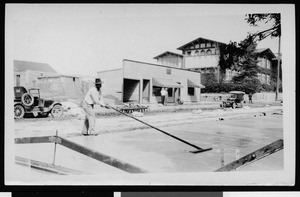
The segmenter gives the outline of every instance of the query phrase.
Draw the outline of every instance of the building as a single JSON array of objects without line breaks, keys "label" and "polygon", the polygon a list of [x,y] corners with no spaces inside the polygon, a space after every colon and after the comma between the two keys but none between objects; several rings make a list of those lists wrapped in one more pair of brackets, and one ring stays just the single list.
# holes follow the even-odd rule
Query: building
[{"label": "building", "polygon": [[[220,46],[227,44],[220,42],[200,37],[178,48],[177,49],[182,51],[182,55],[167,51],[153,58],[163,65],[186,69],[196,71],[202,72],[202,84],[206,78],[205,79],[205,74],[210,73],[215,75],[217,79],[219,79],[220,73],[219,61],[220,57]],[[256,49],[258,64],[260,71],[258,75],[258,79],[264,84],[270,84],[271,76],[272,64],[276,58],[272,51],[268,48],[262,49]],[[227,69],[225,75],[225,81],[231,81],[232,77],[238,74],[237,71]]]},{"label": "building", "polygon": [[[272,76],[271,74],[272,70],[277,68],[277,59],[273,52],[268,48],[265,48],[261,49],[257,49],[256,52],[258,56],[257,60],[258,60],[257,66],[258,65],[260,69],[260,71],[258,74],[258,78],[262,84],[266,84],[270,85]],[[275,82],[277,80],[276,78]]]},{"label": "building", "polygon": [[122,67],[123,68],[98,72],[97,74],[104,82],[102,89],[103,96],[106,100],[110,99],[115,104],[120,104],[130,102],[143,104],[152,103],[156,104],[161,102],[160,92],[162,87],[168,87],[168,103],[175,103],[179,97],[185,103],[199,102],[201,90],[204,86],[200,84],[201,78],[201,73],[171,66],[166,66],[158,64],[154,64],[124,59]]},{"label": "building", "polygon": [[[202,72],[202,78],[204,78],[203,74],[208,73],[213,73],[217,76],[219,76],[219,64],[220,46],[226,44],[221,42],[211,40],[200,37],[192,41],[177,48],[177,49],[182,51],[182,55],[174,53],[168,52],[168,51],[157,56],[153,59],[157,59],[157,63],[161,63],[164,65],[178,65],[179,68],[185,69]],[[178,59],[178,64],[174,63],[175,59]],[[202,82],[203,84],[203,79]]]},{"label": "building", "polygon": [[50,74],[57,73],[49,64],[27,61],[14,60],[14,85],[17,86],[23,86],[27,88],[37,87],[38,76],[39,77]]},{"label": "building", "polygon": [[163,65],[178,68],[183,68],[183,55],[175,53],[168,51],[165,52],[153,58],[157,60],[157,63]]}]

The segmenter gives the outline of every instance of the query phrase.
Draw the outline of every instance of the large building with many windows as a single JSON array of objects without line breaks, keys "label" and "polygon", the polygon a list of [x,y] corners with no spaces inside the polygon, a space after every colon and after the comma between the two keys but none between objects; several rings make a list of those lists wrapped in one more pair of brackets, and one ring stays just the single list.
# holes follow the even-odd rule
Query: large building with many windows
[{"label": "large building with many windows", "polygon": [[[177,48],[177,49],[182,51],[182,54],[179,54],[172,52],[167,51],[155,57],[158,63],[165,65],[201,72],[203,74],[210,73],[215,74],[216,78],[219,79],[220,71],[219,63],[220,53],[220,46],[225,44],[225,43],[200,37]],[[272,64],[276,58],[272,51],[268,48],[262,49],[256,49],[258,65],[261,68],[257,78],[262,82],[260,83],[270,84]],[[231,81],[232,77],[238,74],[237,72],[233,70],[227,69],[225,75],[225,81]],[[206,77],[202,76],[202,84],[204,81]]]}]

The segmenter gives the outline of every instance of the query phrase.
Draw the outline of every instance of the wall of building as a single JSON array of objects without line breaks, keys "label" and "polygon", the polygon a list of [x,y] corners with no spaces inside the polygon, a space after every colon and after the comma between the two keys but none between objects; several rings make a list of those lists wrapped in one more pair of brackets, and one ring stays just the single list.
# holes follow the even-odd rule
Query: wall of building
[{"label": "wall of building", "polygon": [[14,72],[14,77],[15,83],[13,84],[17,85],[17,75],[20,75],[20,86],[23,86],[28,89],[29,88],[33,88],[37,87],[38,79],[38,77],[45,76],[45,75],[49,75],[53,74],[52,72],[48,72],[38,71],[27,70],[27,71],[18,72]]},{"label": "wall of building", "polygon": [[63,94],[72,97],[78,97],[80,95],[81,91],[81,86],[80,81],[78,77],[61,77],[61,82],[63,90]]},{"label": "wall of building", "polygon": [[[82,87],[82,83],[79,77],[71,77],[61,76],[59,77],[51,77],[39,78],[39,81],[37,82],[37,86],[40,90],[40,93],[42,97],[46,97],[65,98],[83,98],[84,94],[84,92],[87,92],[87,90],[83,91]],[[90,87],[85,87],[88,88]]]},{"label": "wall of building", "polygon": [[171,55],[167,55],[169,56],[164,56],[158,59],[158,64],[161,64],[167,66],[178,68],[182,68],[182,65],[183,59],[177,56]]},{"label": "wall of building", "polygon": [[97,77],[101,78],[102,82],[103,80],[102,90],[102,94],[105,101],[106,102],[110,104],[116,104],[114,105],[122,104],[123,102],[122,94],[123,92],[123,70],[121,69],[116,69],[114,70],[105,71],[99,72],[97,73]]},{"label": "wall of building", "polygon": [[[188,103],[191,102],[196,102],[200,101],[200,88],[195,88],[195,96],[189,96],[188,94],[187,79],[193,80],[192,81],[197,84],[200,84],[201,76],[199,72],[193,72],[185,70],[172,68],[156,65],[146,63],[127,60],[124,60],[123,63],[124,74],[124,78],[133,79],[143,81],[143,79],[150,80],[150,103],[155,103],[160,102],[160,99],[153,95],[152,88],[153,87],[152,82],[152,78],[162,78],[171,79],[176,82],[178,82],[183,86],[181,89],[181,100]],[[171,74],[167,74],[167,70],[171,70]]]},{"label": "wall of building", "polygon": [[192,55],[190,56],[184,56],[184,66],[186,69],[193,68],[198,68],[213,67],[217,67],[219,64],[219,55],[211,55],[205,56],[197,55],[199,56]]},{"label": "wall of building", "polygon": [[[14,72],[14,84],[15,86],[19,85],[17,86],[22,86],[26,88],[28,87],[27,78],[27,71],[23,71],[21,72]],[[17,78],[19,78],[19,80],[20,84],[17,84]],[[17,77],[18,76],[20,77]]]}]

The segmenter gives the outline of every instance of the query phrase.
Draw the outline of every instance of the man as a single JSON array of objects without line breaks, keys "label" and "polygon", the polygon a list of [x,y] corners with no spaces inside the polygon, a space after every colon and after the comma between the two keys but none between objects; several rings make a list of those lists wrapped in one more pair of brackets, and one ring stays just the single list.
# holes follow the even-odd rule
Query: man
[{"label": "man", "polygon": [[165,88],[163,87],[161,91],[161,97],[162,103],[163,105],[167,105],[167,94],[168,96],[167,88]]},{"label": "man", "polygon": [[101,91],[102,83],[103,83],[100,78],[96,78],[95,81],[95,86],[94,86],[90,88],[82,102],[82,106],[84,110],[86,115],[83,127],[82,132],[83,135],[87,136],[91,134],[94,134],[95,130],[95,121],[96,117],[94,109],[94,105],[97,104],[108,109],[110,108],[109,106],[105,104],[102,98]]},{"label": "man", "polygon": [[249,101],[249,103],[252,103],[252,95],[253,95],[251,91],[248,95]]}]

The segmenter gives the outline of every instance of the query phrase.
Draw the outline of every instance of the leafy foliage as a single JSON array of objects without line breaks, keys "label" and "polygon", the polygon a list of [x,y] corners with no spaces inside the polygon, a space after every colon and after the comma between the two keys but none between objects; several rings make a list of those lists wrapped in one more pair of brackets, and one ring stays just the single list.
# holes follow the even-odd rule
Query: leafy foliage
[{"label": "leafy foliage", "polygon": [[216,83],[218,82],[217,79],[216,75],[213,73],[203,73],[201,76],[201,83],[205,86],[209,85],[210,84]]},{"label": "leafy foliage", "polygon": [[256,78],[258,73],[259,69],[257,65],[257,54],[255,53],[256,45],[251,36],[248,36],[247,38],[242,41],[241,42],[239,45],[240,47],[241,55],[239,59],[239,66],[235,69],[239,71],[239,73],[237,76],[233,77],[233,81],[236,82],[240,82],[246,79],[247,78]]},{"label": "leafy foliage", "polygon": [[247,94],[252,93],[259,92],[263,89],[258,79],[256,78],[246,78],[243,82],[239,83],[213,83],[205,85],[205,88],[200,91],[203,93],[223,93],[221,92],[227,93],[231,91],[242,91],[246,93]]},{"label": "leafy foliage", "polygon": [[273,13],[269,14],[247,14],[245,20],[252,26],[258,26],[258,23],[261,22],[267,23],[272,22],[274,22],[273,23],[272,27],[266,30],[259,32],[256,33],[252,35],[254,39],[262,40],[269,36],[274,37],[282,36],[281,35],[281,15],[278,13]]}]

